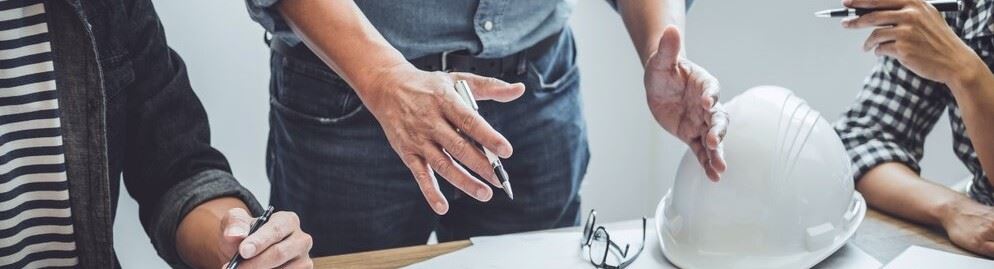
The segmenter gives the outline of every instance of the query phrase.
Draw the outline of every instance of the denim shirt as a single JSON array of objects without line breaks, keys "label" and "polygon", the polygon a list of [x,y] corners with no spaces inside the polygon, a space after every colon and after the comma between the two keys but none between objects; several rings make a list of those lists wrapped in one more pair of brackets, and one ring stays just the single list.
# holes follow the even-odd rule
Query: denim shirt
[{"label": "denim shirt", "polygon": [[65,153],[72,219],[79,258],[79,268],[120,268],[113,250],[113,220],[122,177],[128,193],[138,202],[140,221],[159,255],[173,267],[185,267],[176,250],[176,231],[180,222],[190,210],[205,201],[221,197],[240,197],[257,215],[262,209],[253,196],[235,180],[223,155],[210,146],[210,135],[205,111],[192,89],[182,59],[166,45],[163,29],[150,0],[45,0],[49,26]]},{"label": "denim shirt", "polygon": [[[363,0],[354,2],[378,31],[409,60],[430,54],[463,50],[482,58],[493,58],[506,56],[530,47],[545,38],[561,31],[565,27],[577,0],[450,0],[446,1],[432,0],[413,1],[377,0]],[[263,26],[268,32],[292,45],[300,44],[300,40],[292,31],[274,6],[281,0],[245,0],[251,17]],[[608,0],[609,5],[616,8],[616,0]],[[686,0],[688,9],[693,0]]]}]

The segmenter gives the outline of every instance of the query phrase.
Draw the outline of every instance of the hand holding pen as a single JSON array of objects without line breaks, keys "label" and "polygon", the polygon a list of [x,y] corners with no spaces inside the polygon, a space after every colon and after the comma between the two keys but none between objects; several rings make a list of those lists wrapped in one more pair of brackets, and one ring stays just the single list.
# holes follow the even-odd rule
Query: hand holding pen
[{"label": "hand holding pen", "polygon": [[[847,6],[847,8],[833,9],[820,11],[815,13],[815,17],[823,17],[827,18],[832,17],[849,17],[862,16],[876,11],[887,10],[887,6],[867,6],[863,5],[855,6]],[[925,1],[924,4],[930,5],[940,12],[959,11],[963,5],[957,0],[933,0],[931,1]],[[920,0],[916,0],[916,2],[920,2]]]},{"label": "hand holding pen", "polygon": [[977,54],[963,42],[948,24],[940,12],[961,10],[958,1],[945,0],[941,1],[901,0],[843,0],[843,6],[875,11],[860,16],[847,18],[841,22],[843,27],[851,29],[871,28],[873,31],[862,46],[865,51],[872,51],[879,56],[887,56],[898,60],[902,65],[921,77],[953,86],[968,78],[963,77],[971,74],[963,70],[988,70]]},{"label": "hand holding pen", "polygon": [[221,251],[225,259],[231,258],[222,268],[229,269],[239,268],[243,269],[264,268],[313,268],[313,263],[308,254],[312,241],[311,236],[301,230],[297,215],[291,212],[277,212],[270,206],[259,218],[253,219],[243,208],[235,208],[228,211],[221,224],[222,232],[222,241]]},{"label": "hand holding pen", "polygon": [[[509,177],[499,157],[490,150],[474,141],[473,143],[479,148],[481,149],[490,164],[502,187],[509,198],[513,200],[514,198],[513,192],[509,181]],[[456,91],[460,96],[464,104],[476,111],[479,109],[473,92],[466,80],[457,80],[455,87]]]}]

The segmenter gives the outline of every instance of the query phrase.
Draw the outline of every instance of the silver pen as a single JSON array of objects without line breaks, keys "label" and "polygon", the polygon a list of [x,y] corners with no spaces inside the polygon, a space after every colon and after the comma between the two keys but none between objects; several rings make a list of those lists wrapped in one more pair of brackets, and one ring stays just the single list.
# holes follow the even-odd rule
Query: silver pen
[{"label": "silver pen", "polygon": [[[513,200],[514,196],[508,179],[509,177],[502,164],[499,157],[491,151],[477,142],[473,141],[477,146],[483,150],[484,154],[490,163],[504,190],[509,198]],[[478,111],[478,106],[472,91],[466,80],[458,80],[455,84],[455,89],[462,99],[464,104],[476,111]]]},{"label": "silver pen", "polygon": [[[825,10],[814,13],[816,17],[822,17],[826,18],[835,17],[847,17],[860,16],[877,11],[884,10],[887,9],[863,8],[840,8],[842,9]],[[925,2],[936,8],[940,12],[960,11],[963,4],[957,0],[934,0]]]}]

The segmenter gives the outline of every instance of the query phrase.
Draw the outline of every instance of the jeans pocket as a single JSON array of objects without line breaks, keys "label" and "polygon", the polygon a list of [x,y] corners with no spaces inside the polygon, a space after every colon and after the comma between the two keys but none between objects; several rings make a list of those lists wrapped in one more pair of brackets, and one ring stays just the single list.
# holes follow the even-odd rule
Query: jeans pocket
[{"label": "jeans pocket", "polygon": [[283,117],[308,123],[324,125],[339,123],[352,118],[364,110],[364,106],[352,88],[343,80],[325,66],[280,56],[279,64],[274,66],[274,71],[276,82],[270,98],[271,107]]},{"label": "jeans pocket", "polygon": [[553,93],[570,87],[579,80],[579,69],[577,65],[571,64],[567,66],[550,68],[544,71],[539,69],[535,64],[529,63],[528,66],[528,88],[537,92],[548,93]]}]

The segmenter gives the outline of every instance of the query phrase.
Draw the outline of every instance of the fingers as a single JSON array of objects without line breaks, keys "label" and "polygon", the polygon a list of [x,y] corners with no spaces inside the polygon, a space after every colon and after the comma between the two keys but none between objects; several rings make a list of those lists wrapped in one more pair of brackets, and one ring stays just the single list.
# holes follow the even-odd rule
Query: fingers
[{"label": "fingers", "polygon": [[482,151],[479,148],[475,142],[473,142],[457,132],[450,126],[446,126],[442,128],[438,128],[438,138],[441,145],[453,158],[461,163],[477,174],[484,178],[494,186],[501,187],[500,183],[493,171],[493,167]]},{"label": "fingers", "polygon": [[885,28],[881,28],[875,29],[864,43],[863,48],[864,51],[868,51],[874,48],[883,43],[893,42],[897,40],[902,37],[906,33],[905,28],[901,27],[887,27]]},{"label": "fingers", "polygon": [[994,241],[985,241],[980,243],[978,251],[979,252],[984,255],[988,257],[994,257]]},{"label": "fingers", "polygon": [[450,123],[465,134],[470,138],[476,141],[502,158],[509,158],[513,152],[513,148],[508,140],[494,129],[486,120],[475,111],[470,108],[463,106],[459,106],[452,109],[447,109],[443,112]]},{"label": "fingers", "polygon": [[905,10],[894,10],[892,11],[877,11],[857,17],[844,19],[841,22],[844,28],[854,29],[897,25],[905,23],[909,20],[911,15],[909,11]]},{"label": "fingers", "polygon": [[719,178],[722,173],[724,173],[727,168],[727,164],[724,158],[723,146],[720,144],[714,149],[709,149],[708,155],[710,159],[710,168],[715,171]]},{"label": "fingers", "polygon": [[245,238],[241,243],[239,247],[239,252],[243,258],[250,259],[256,256],[263,250],[282,241],[293,233],[299,231],[300,224],[297,215],[292,212],[277,212],[272,215],[269,220],[254,233]]},{"label": "fingers", "polygon": [[426,158],[430,166],[440,175],[452,184],[452,185],[480,201],[489,201],[493,194],[491,188],[468,173],[463,167],[459,165],[448,155],[433,145],[429,145],[423,149]]},{"label": "fingers", "polygon": [[437,215],[443,215],[447,213],[449,206],[446,200],[440,190],[433,171],[422,157],[411,154],[404,154],[401,159],[412,172],[418,186],[429,205]]},{"label": "fingers", "polygon": [[[911,2],[912,1],[906,0],[843,0],[842,2],[844,6],[851,8],[865,8],[888,9],[894,9],[899,8]],[[914,1],[921,1],[919,0],[911,0]]]},{"label": "fingers", "polygon": [[679,57],[681,48],[681,34],[679,30],[676,26],[670,25],[665,28],[663,33],[660,38],[657,50],[657,56],[662,60],[661,64],[666,67],[670,67],[675,66]]},{"label": "fingers", "polygon": [[878,56],[887,56],[895,58],[900,58],[900,53],[897,46],[897,42],[889,42],[887,43],[879,44],[873,52]]},{"label": "fingers", "polygon": [[524,93],[526,87],[521,83],[516,83],[512,84],[492,77],[485,77],[469,73],[463,73],[455,72],[450,75],[456,80],[466,80],[472,89],[474,97],[478,100],[492,100],[500,102],[508,102],[516,99]]},{"label": "fingers", "polygon": [[688,145],[694,153],[698,160],[700,166],[704,169],[706,174],[711,181],[716,182],[719,178],[719,174],[710,164],[710,158],[709,153],[702,143],[696,143],[692,142]]},{"label": "fingers", "polygon": [[723,105],[717,102],[709,111],[711,114],[710,127],[705,137],[708,149],[717,149],[726,134],[729,121],[727,112],[725,112]]},{"label": "fingers", "polygon": [[706,110],[710,110],[719,100],[720,88],[720,84],[716,78],[702,68],[698,67],[694,74],[696,74],[703,80],[702,84],[702,97],[704,98],[702,104],[702,108]]},{"label": "fingers", "polygon": [[714,171],[717,178],[720,178],[720,174],[726,170],[727,164],[725,161],[721,142],[723,141],[727,130],[728,122],[728,114],[724,111],[724,107],[719,103],[716,103],[710,110],[711,113],[710,128],[704,136],[704,143],[707,150],[710,163],[707,165]]},{"label": "fingers", "polygon": [[307,254],[312,244],[312,239],[310,235],[301,232],[291,235],[285,239],[269,247],[254,257],[239,264],[239,268],[249,269],[260,268],[258,269],[281,268],[311,268],[306,266],[312,263],[308,257]]},{"label": "fingers", "polygon": [[714,160],[717,156],[712,155],[715,154],[710,150],[704,150],[708,159],[707,160],[703,167],[704,167],[705,171],[709,178],[713,182],[718,182],[720,179],[720,175],[721,173],[717,170],[713,164]]},{"label": "fingers", "polygon": [[230,243],[235,243],[241,241],[248,233],[254,219],[251,216],[244,208],[233,208],[228,210],[227,214],[222,220],[222,233],[224,241]]}]

